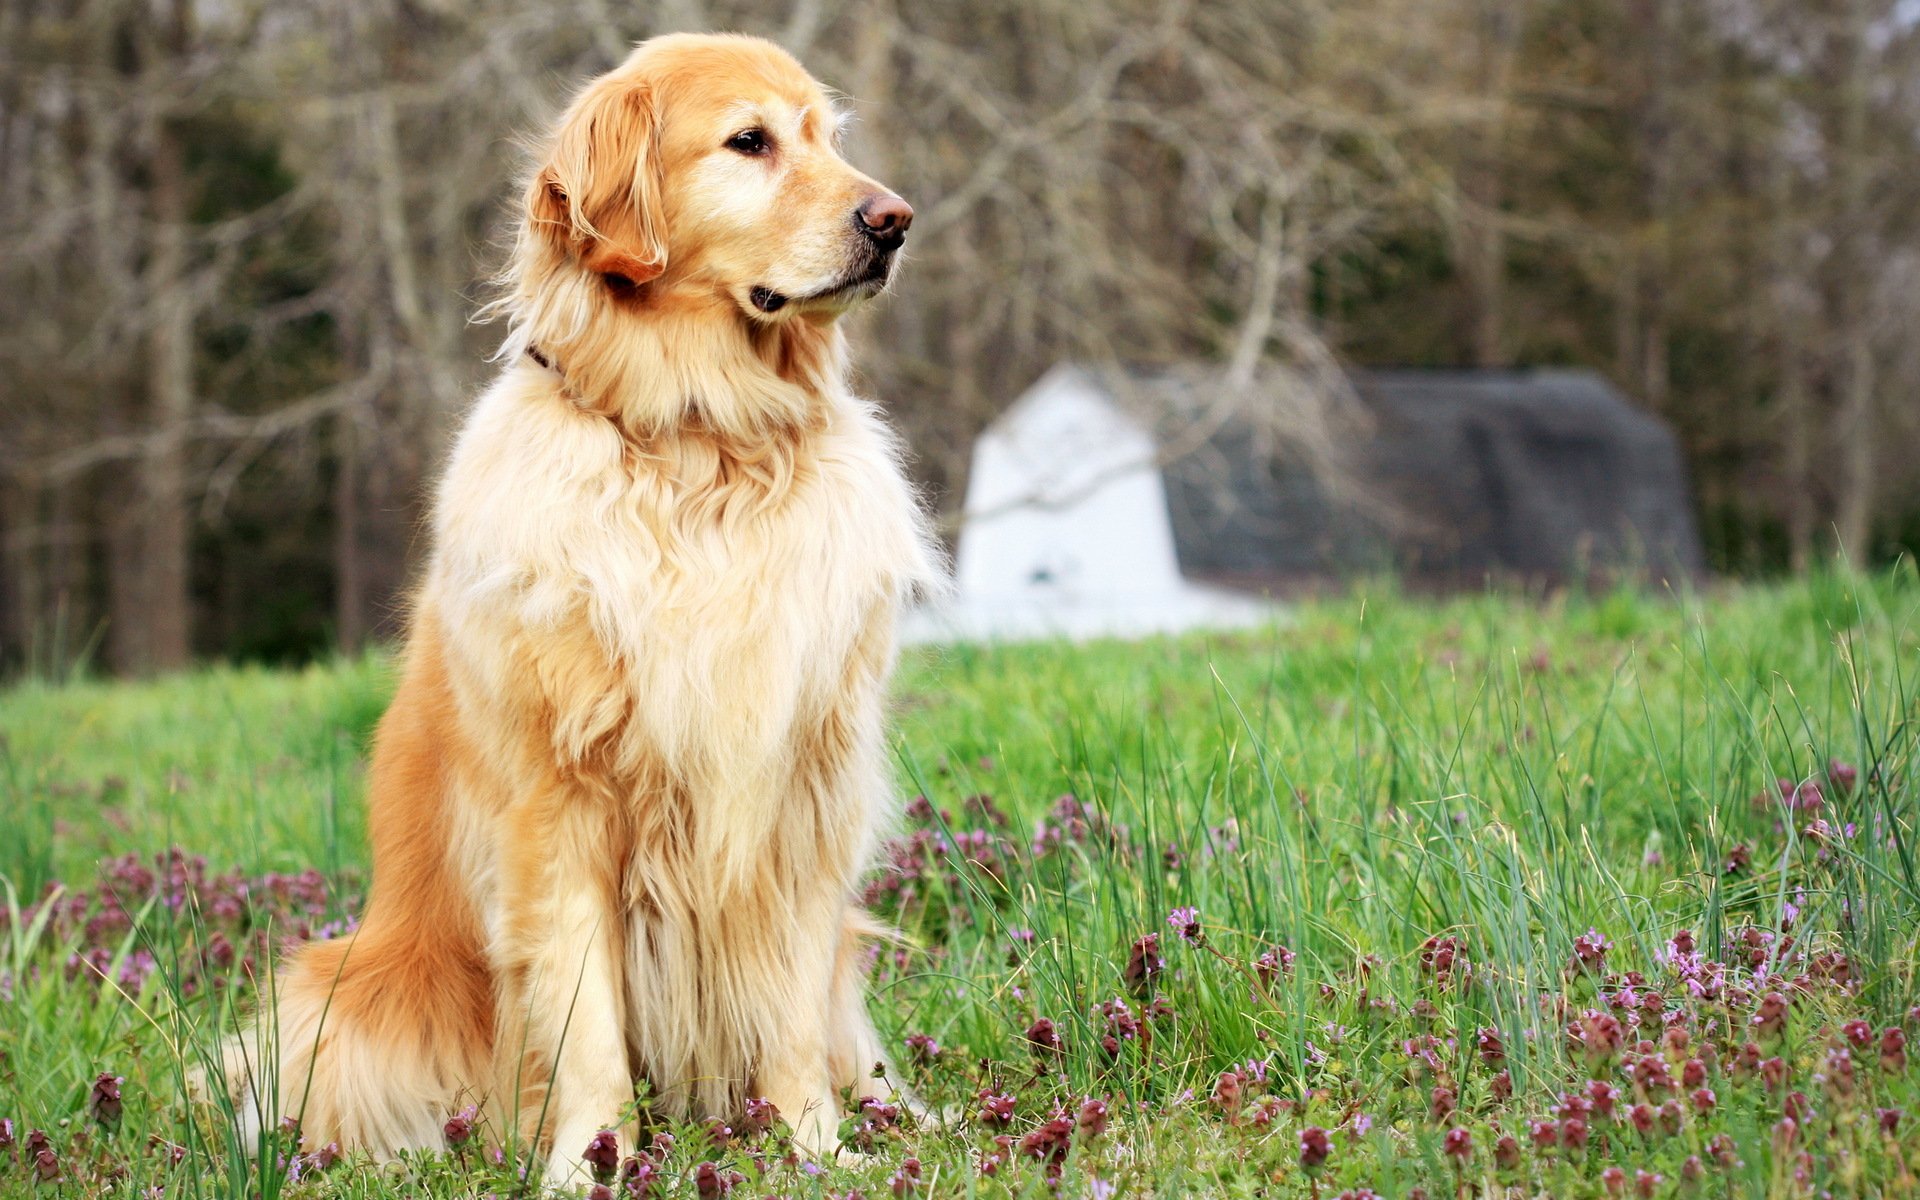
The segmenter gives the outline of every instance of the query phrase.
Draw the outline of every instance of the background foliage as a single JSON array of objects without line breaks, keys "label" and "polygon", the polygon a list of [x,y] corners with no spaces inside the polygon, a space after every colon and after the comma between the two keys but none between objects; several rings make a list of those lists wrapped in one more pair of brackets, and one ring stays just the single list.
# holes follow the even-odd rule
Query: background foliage
[{"label": "background foliage", "polygon": [[515,138],[543,129],[570,86],[619,60],[633,40],[671,28],[735,28],[775,36],[857,104],[854,157],[917,203],[912,262],[894,296],[858,329],[865,382],[908,432],[935,503],[951,511],[975,431],[1059,359],[1219,362],[1235,403],[1310,459],[1326,456],[1348,426],[1338,364],[1593,365],[1681,429],[1716,566],[1735,573],[1806,569],[1840,546],[1862,561],[1914,545],[1920,439],[1916,155],[1916,17],[1899,0],[1074,0],[701,2],[441,0],[0,0],[0,656],[53,669],[89,655],[127,673],[181,664],[197,653],[297,659],[389,627],[413,551],[422,490],[498,331],[470,328],[522,156]]}]

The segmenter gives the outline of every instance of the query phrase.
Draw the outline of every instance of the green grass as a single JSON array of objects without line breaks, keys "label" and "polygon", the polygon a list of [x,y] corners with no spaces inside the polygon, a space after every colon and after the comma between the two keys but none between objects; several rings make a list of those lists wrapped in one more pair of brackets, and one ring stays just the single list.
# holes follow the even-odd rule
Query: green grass
[{"label": "green grass", "polygon": [[[938,1130],[849,1121],[847,1136],[877,1151],[817,1178],[784,1161],[776,1140],[715,1145],[705,1130],[680,1128],[651,1194],[696,1196],[695,1164],[709,1159],[748,1177],[736,1194],[891,1194],[909,1155],[920,1162],[920,1195],[1047,1194],[1048,1117],[1102,1096],[1112,1122],[1101,1137],[1077,1136],[1059,1164],[1059,1194],[1328,1195],[1366,1186],[1378,1193],[1607,1195],[1606,1166],[1656,1195],[1894,1195],[1914,1187],[1920,1079],[1856,1047],[1857,1077],[1832,1059],[1845,1020],[1867,1020],[1876,1039],[1918,1003],[1915,719],[1920,716],[1920,588],[1910,567],[1871,580],[1838,575],[1678,602],[1626,592],[1543,601],[1497,594],[1436,604],[1381,588],[1306,605],[1276,632],[1120,644],[963,648],[910,654],[896,683],[900,786],[930,801],[908,825],[874,899],[916,942],[875,964],[875,1015],[894,1046],[924,1034],[941,1053],[910,1070],[930,1100],[967,1115]],[[303,909],[316,921],[348,915],[364,877],[361,753],[392,682],[378,656],[288,672],[225,667],[149,684],[21,684],[0,695],[0,873],[23,906],[56,881],[87,890],[105,858],[177,847],[251,874],[318,868],[331,892]],[[168,1195],[461,1195],[514,1190],[514,1174],[474,1146],[393,1165],[286,1171],[240,1157],[220,1115],[184,1103],[180,1075],[246,990],[200,962],[216,924],[245,949],[268,909],[219,919],[157,903],[92,933],[81,918],[0,921],[0,1117],[50,1133],[65,1179],[41,1185],[18,1145],[0,1153],[0,1194],[92,1194],[120,1169],[116,1192],[165,1185]],[[1700,1057],[1716,1103],[1635,1083],[1621,1062],[1570,1048],[1564,1025],[1625,987],[1660,991],[1692,1041],[1669,1055],[1674,1073]],[[1612,1121],[1593,1113],[1587,1151],[1533,1153],[1529,1128],[1592,1078],[1625,1092]],[[119,960],[145,948],[159,965],[136,996],[64,967],[76,949]],[[1682,928],[1706,957],[1743,963],[1696,999],[1663,959]],[[100,1071],[126,1077],[117,1130],[91,1119],[88,1087]],[[1686,1111],[1677,1134],[1635,1133],[1626,1109],[1671,1098]],[[1157,932],[1167,968],[1134,990],[1124,976],[1136,938]],[[1825,788],[1818,813],[1753,802],[1783,778]],[[1732,1065],[1750,1037],[1789,1074],[1777,1091]],[[1571,971],[1575,939],[1592,927],[1612,943],[1602,972]],[[1773,988],[1792,998],[1784,1029],[1762,1039],[1748,1022]],[[1302,1166],[1300,1133],[1329,1129],[1333,1151],[1317,1172]],[[1202,945],[1167,927],[1168,912],[1198,908]],[[980,1115],[983,1094],[1014,1098],[1005,1131]],[[1293,968],[1263,980],[1254,960],[1282,946]],[[1505,1060],[1491,1065],[1475,1052],[1479,1030],[1496,1030]],[[1045,1017],[1061,1049],[1035,1050],[1026,1033]],[[1052,816],[1063,794],[1087,806],[1077,821]],[[1851,790],[1828,776],[1835,758],[1858,769]],[[1504,1133],[1524,1152],[1504,1168],[1494,1145]],[[1877,1109],[1917,1110],[1882,1135]],[[1445,1150],[1454,1128],[1472,1141],[1464,1159]],[[186,1148],[178,1166],[149,1139]],[[1437,1087],[1458,1107],[1435,1116]]]}]

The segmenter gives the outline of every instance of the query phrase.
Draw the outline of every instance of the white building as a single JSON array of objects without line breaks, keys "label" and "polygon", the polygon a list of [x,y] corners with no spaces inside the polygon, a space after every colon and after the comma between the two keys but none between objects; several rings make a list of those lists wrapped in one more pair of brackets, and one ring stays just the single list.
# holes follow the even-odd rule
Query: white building
[{"label": "white building", "polygon": [[1154,440],[1146,426],[1121,409],[1099,383],[1079,368],[1063,364],[1046,374],[982,434],[975,447],[957,553],[954,593],[907,615],[902,632],[907,642],[1119,637],[1265,624],[1276,617],[1274,606],[1243,594],[1193,583],[1182,577]]}]

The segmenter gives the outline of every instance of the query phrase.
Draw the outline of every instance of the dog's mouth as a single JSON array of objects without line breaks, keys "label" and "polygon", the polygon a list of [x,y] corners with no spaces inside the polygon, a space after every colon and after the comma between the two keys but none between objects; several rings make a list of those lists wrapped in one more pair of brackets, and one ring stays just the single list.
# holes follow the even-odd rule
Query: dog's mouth
[{"label": "dog's mouth", "polygon": [[788,295],[761,284],[749,289],[748,300],[753,308],[763,314],[771,315],[792,304],[826,307],[839,307],[874,296],[884,290],[890,280],[894,258],[891,254],[875,256],[850,275],[823,289],[800,295]]}]

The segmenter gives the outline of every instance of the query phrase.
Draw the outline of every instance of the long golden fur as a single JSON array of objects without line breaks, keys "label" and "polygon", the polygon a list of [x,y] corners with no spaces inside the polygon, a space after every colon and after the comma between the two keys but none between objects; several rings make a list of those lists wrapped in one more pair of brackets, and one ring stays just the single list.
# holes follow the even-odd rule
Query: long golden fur
[{"label": "long golden fur", "polygon": [[933,555],[894,443],[871,406],[848,393],[840,312],[887,283],[911,209],[838,156],[836,112],[824,91],[781,49],[743,36],[671,36],[648,42],[573,100],[531,177],[501,308],[511,321],[502,371],[470,413],[435,498],[431,559],[417,595],[399,689],[377,733],[370,774],[371,899],[357,934],[305,946],[284,963],[254,1031],[230,1044],[227,1081],[258,1120],[297,1116],[308,1140],[381,1154],[441,1145],[447,1116],[477,1102],[496,1134],[547,1150],[552,1182],[579,1180],[583,1150],[602,1127],[632,1138],[636,1083],[670,1112],[731,1116],[752,1095],[771,1099],[809,1153],[832,1153],[841,1089],[893,1090],[863,998],[861,940],[878,931],[853,899],[891,805],[882,716],[899,599],[933,579]]}]

